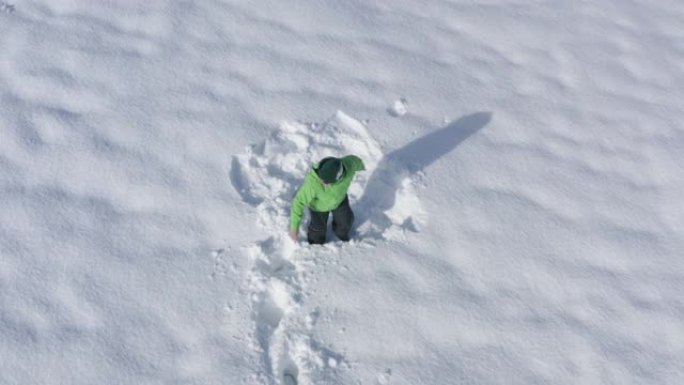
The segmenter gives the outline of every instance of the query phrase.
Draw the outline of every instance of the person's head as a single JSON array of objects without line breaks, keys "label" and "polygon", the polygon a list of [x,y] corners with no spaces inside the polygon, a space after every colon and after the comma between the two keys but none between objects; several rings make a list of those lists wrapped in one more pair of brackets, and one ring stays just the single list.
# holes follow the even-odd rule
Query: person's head
[{"label": "person's head", "polygon": [[321,160],[316,168],[316,172],[320,179],[323,184],[330,184],[334,183],[339,180],[342,176],[344,171],[342,163],[339,158],[332,157],[328,157]]}]

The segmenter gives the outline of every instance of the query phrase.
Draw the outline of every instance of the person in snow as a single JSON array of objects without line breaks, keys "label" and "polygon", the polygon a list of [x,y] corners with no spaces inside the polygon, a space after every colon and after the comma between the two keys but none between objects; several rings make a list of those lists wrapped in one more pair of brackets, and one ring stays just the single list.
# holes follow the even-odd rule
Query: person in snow
[{"label": "person in snow", "polygon": [[333,216],[332,225],[333,232],[339,239],[346,242],[350,240],[350,234],[354,218],[354,214],[349,204],[349,199],[347,193],[356,172],[366,170],[363,161],[355,155],[348,155],[341,158],[329,157],[323,159],[315,165],[306,177],[304,182],[296,194],[292,203],[290,214],[290,237],[296,241],[305,208],[309,208],[310,216],[307,232],[307,239],[310,244],[322,244],[326,242],[327,225],[330,212]]}]

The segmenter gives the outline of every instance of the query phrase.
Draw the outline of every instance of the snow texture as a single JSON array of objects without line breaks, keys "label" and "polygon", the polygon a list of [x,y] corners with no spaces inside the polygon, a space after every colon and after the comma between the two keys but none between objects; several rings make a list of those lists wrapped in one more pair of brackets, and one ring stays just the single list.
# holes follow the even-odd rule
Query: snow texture
[{"label": "snow texture", "polygon": [[[0,2],[0,384],[235,384],[260,385],[605,384],[684,384],[684,162],[684,33],[684,6],[673,0],[652,2],[412,1],[151,1],[20,0]],[[305,243],[306,219],[296,243],[288,235],[290,201],[312,165],[325,156],[359,155],[367,165],[351,185],[350,200],[356,216],[353,240],[343,244],[331,234],[325,246]]]}]

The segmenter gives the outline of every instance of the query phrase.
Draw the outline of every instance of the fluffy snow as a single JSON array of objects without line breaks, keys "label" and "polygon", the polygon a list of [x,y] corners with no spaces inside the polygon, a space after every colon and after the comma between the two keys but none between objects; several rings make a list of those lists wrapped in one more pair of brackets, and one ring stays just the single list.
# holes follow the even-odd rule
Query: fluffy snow
[{"label": "fluffy snow", "polygon": [[[145,1],[17,0],[0,3],[0,384],[157,384],[338,385],[361,384],[684,384],[684,158],[684,9],[678,1],[390,1]],[[354,240],[343,244],[333,236],[325,246],[308,246],[303,227],[298,242],[288,239],[289,203],[311,165],[322,157],[358,154],[367,164],[349,190],[357,219]]]}]

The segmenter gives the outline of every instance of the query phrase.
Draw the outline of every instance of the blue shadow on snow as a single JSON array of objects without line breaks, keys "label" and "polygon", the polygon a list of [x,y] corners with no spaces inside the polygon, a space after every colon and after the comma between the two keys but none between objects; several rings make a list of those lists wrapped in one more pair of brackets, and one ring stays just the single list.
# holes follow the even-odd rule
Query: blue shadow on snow
[{"label": "blue shadow on snow", "polygon": [[394,206],[397,192],[406,176],[423,170],[440,158],[453,150],[464,141],[487,125],[492,119],[492,112],[477,112],[460,118],[444,127],[415,140],[383,157],[369,179],[362,196],[356,204],[356,229],[371,220],[384,229],[390,226],[389,220],[383,213]]}]

